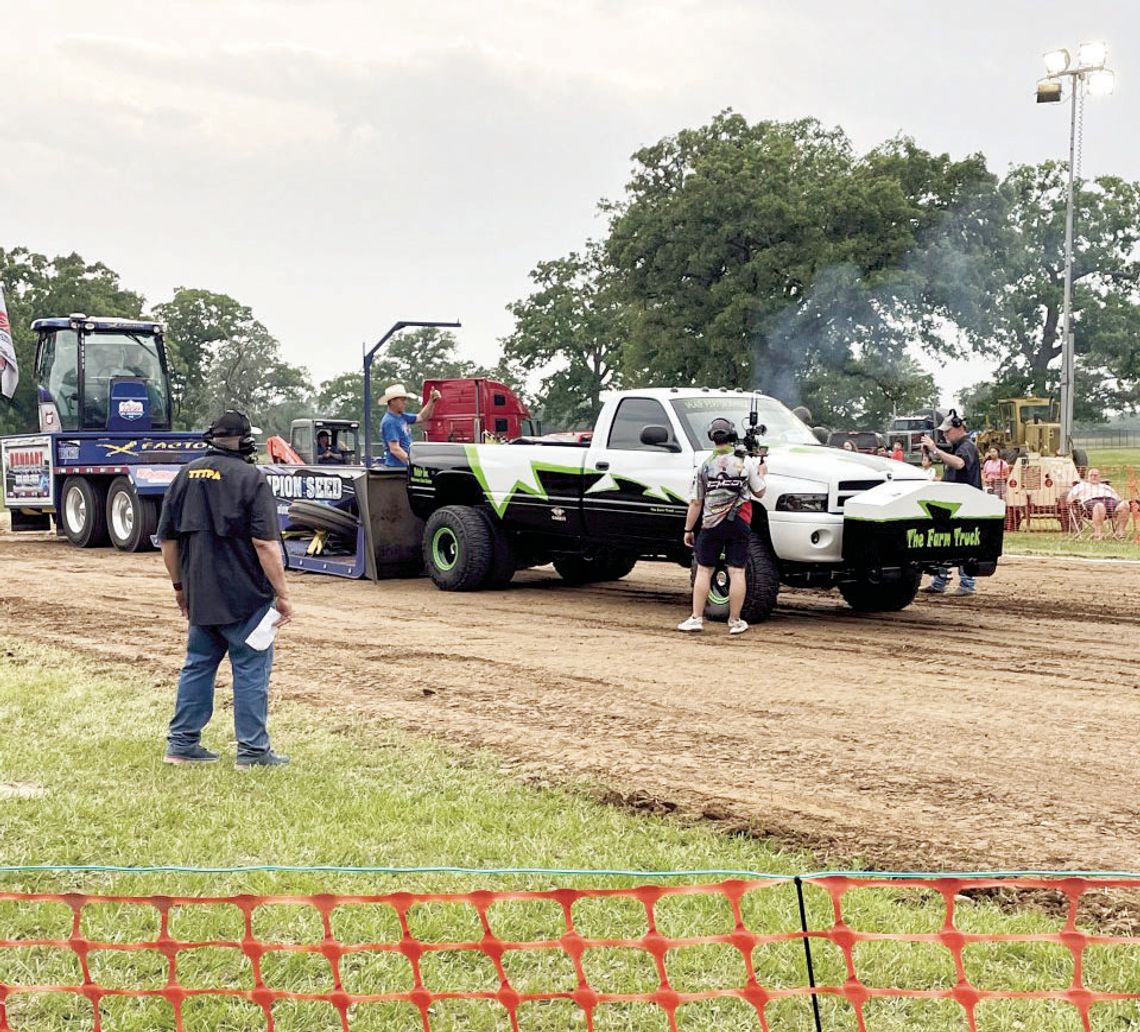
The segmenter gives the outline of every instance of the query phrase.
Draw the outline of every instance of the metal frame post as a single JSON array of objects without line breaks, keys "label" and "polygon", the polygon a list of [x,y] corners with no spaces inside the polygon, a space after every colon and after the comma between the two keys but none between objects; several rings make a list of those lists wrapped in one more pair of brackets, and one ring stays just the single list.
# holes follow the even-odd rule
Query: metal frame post
[{"label": "metal frame post", "polygon": [[1071,94],[1070,144],[1068,165],[1065,243],[1065,271],[1063,305],[1061,400],[1061,446],[1063,454],[1071,454],[1075,391],[1075,360],[1072,324],[1072,294],[1073,270],[1074,190],[1077,114],[1079,96],[1084,76],[1074,74],[1071,78]]},{"label": "metal frame post", "polygon": [[811,993],[811,1001],[815,1028],[816,1032],[822,1032],[822,1024],[817,993],[814,992],[816,985],[809,937],[805,903],[803,891],[802,879],[797,875],[793,880],[796,889],[805,956],[808,982]]}]

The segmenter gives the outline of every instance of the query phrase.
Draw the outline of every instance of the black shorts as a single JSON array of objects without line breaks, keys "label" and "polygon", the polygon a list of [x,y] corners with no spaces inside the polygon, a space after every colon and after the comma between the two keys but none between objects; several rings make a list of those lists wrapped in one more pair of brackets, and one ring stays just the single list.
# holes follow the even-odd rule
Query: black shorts
[{"label": "black shorts", "polygon": [[746,565],[751,531],[749,523],[738,517],[732,520],[726,519],[711,528],[702,528],[695,542],[695,553],[698,565],[708,567],[716,567],[723,552],[727,566],[741,568]]}]

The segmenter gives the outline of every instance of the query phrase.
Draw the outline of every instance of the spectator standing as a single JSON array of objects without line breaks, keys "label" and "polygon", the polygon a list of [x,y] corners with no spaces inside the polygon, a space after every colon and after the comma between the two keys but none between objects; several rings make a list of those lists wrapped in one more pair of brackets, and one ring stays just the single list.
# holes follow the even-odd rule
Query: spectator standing
[{"label": "spectator standing", "polygon": [[987,451],[986,460],[983,465],[982,472],[983,485],[985,491],[1003,499],[1005,498],[1006,486],[1010,471],[1010,465],[1001,457],[997,447],[992,447]]},{"label": "spectator standing", "polygon": [[[947,448],[939,448],[929,435],[923,435],[921,443],[931,455],[940,459],[943,464],[943,482],[968,484],[978,490],[982,489],[980,458],[976,447],[969,437],[965,421],[952,409],[939,428],[945,436]],[[945,594],[950,574],[949,566],[941,566],[930,584],[921,590],[929,594]],[[959,586],[955,594],[961,596],[972,596],[976,589],[975,579],[966,572],[965,567],[959,567]]]},{"label": "spectator standing", "polygon": [[409,465],[411,442],[410,426],[423,419],[429,419],[441,394],[438,390],[433,390],[428,401],[418,415],[405,412],[408,400],[414,400],[415,396],[406,391],[403,384],[392,384],[381,397],[380,402],[387,405],[387,411],[381,423],[382,438],[385,448],[382,464],[388,468],[406,469]]},{"label": "spectator standing", "polygon": [[158,527],[162,555],[181,612],[189,621],[187,656],[180,675],[174,715],[169,727],[165,762],[173,764],[204,764],[220,758],[200,744],[201,732],[212,717],[217,668],[228,652],[233,675],[234,719],[237,747],[236,769],[287,764],[289,757],[273,753],[267,731],[268,693],[273,647],[258,649],[246,641],[275,604],[278,613],[277,628],[289,622],[293,612],[284,575],[276,502],[265,477],[254,465],[256,430],[244,414],[227,410],[204,435],[209,445],[206,455],[182,467],[165,496]]},{"label": "spectator standing", "polygon": [[893,448],[890,456],[894,461],[906,462],[906,453],[902,441],[895,440]]}]

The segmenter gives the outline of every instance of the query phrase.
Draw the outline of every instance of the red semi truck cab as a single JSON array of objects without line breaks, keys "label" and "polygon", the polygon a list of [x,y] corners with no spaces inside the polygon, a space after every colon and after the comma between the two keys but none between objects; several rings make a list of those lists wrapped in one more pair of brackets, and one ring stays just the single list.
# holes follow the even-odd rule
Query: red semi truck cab
[{"label": "red semi truck cab", "polygon": [[487,434],[506,442],[522,436],[535,436],[540,432],[527,407],[508,386],[498,381],[483,378],[426,380],[423,385],[423,404],[427,403],[433,390],[438,389],[441,393],[431,418],[421,422],[425,440],[430,442],[481,443]]}]

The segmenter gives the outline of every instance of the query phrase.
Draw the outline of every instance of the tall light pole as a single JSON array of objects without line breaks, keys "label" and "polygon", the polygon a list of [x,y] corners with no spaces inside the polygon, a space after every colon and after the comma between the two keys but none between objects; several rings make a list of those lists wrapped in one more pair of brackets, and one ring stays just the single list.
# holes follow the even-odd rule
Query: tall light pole
[{"label": "tall light pole", "polygon": [[1043,56],[1048,75],[1037,83],[1037,103],[1061,102],[1062,96],[1062,81],[1067,78],[1069,82],[1071,110],[1066,212],[1064,293],[1063,297],[1060,444],[1063,454],[1071,453],[1075,389],[1075,362],[1072,323],[1073,235],[1073,204],[1078,118],[1078,104],[1082,103],[1085,90],[1094,95],[1108,95],[1114,88],[1114,73],[1106,68],[1107,47],[1104,43],[1094,42],[1081,44],[1075,64],[1068,49],[1053,50]]}]

